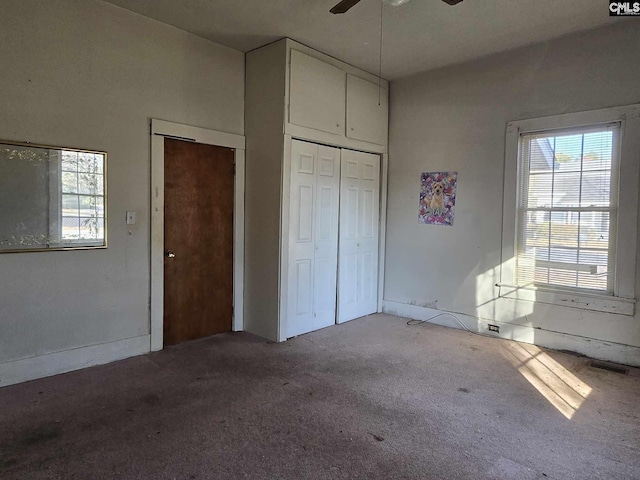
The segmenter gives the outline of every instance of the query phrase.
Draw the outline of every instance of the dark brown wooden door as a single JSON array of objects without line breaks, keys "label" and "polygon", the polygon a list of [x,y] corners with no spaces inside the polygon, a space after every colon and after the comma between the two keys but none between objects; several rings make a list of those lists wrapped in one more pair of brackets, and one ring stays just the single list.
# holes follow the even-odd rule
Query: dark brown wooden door
[{"label": "dark brown wooden door", "polygon": [[232,149],[165,138],[165,191],[164,232],[165,236],[164,281],[164,344],[169,345],[224,332],[231,331],[233,310],[233,211],[234,189],[234,153]]}]

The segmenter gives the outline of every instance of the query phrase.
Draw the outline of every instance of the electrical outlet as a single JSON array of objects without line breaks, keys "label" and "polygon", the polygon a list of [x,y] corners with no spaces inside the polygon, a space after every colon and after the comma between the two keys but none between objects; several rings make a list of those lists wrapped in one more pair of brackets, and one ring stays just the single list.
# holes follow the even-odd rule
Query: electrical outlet
[{"label": "electrical outlet", "polygon": [[491,332],[499,333],[500,329],[500,328],[498,325],[488,324],[488,330]]}]

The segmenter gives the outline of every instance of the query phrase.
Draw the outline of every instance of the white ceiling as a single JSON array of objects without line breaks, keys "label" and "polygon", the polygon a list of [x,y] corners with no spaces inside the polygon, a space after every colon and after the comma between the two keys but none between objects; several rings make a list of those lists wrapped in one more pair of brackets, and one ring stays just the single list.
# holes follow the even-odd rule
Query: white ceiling
[{"label": "white ceiling", "polygon": [[[399,7],[384,6],[384,40],[382,76],[391,80],[419,72],[542,41],[576,31],[590,29],[620,20],[608,15],[608,2],[595,0],[465,0],[456,6],[450,6],[439,0],[413,0]],[[370,72],[377,73],[379,58],[380,0],[363,0],[344,15],[331,15],[328,10],[339,0],[105,0],[111,3],[238,50],[245,52],[286,36]]]}]

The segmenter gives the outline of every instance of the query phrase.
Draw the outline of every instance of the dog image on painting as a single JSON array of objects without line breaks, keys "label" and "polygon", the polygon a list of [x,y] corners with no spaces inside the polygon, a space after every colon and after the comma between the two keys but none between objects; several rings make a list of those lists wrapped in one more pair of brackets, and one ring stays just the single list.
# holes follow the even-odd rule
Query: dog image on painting
[{"label": "dog image on painting", "polygon": [[432,195],[430,200],[429,207],[435,215],[442,215],[445,209],[444,204],[444,197],[443,193],[445,187],[443,182],[435,182],[432,187]]},{"label": "dog image on painting", "polygon": [[419,208],[418,217],[419,223],[429,225],[445,225],[452,226],[453,224],[456,196],[457,176],[457,172],[422,172],[420,179]]}]

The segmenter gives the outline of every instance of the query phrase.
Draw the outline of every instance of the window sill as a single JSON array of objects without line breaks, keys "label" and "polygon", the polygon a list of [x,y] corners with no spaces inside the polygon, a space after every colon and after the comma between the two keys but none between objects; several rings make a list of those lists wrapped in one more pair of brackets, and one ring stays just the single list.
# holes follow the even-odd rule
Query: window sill
[{"label": "window sill", "polygon": [[574,292],[545,288],[529,286],[526,287],[506,284],[499,284],[500,291],[499,296],[503,298],[536,302],[602,312],[632,316],[634,315],[636,299],[611,296],[606,294]]}]

